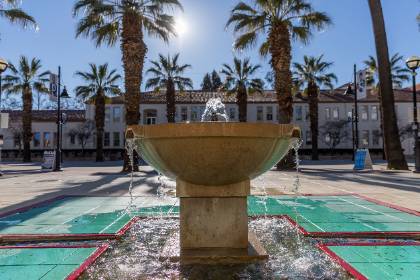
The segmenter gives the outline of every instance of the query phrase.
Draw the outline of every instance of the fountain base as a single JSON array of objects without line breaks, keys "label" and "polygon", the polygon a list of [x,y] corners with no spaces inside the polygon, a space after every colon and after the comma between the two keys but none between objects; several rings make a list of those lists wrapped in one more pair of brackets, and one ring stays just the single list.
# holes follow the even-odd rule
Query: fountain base
[{"label": "fountain base", "polygon": [[262,262],[268,260],[268,254],[253,232],[248,232],[248,247],[244,249],[242,248],[210,248],[188,249],[181,249],[179,242],[179,234],[177,233],[172,235],[166,243],[161,255],[159,259],[162,261],[179,262],[184,265],[195,264],[236,264]]}]

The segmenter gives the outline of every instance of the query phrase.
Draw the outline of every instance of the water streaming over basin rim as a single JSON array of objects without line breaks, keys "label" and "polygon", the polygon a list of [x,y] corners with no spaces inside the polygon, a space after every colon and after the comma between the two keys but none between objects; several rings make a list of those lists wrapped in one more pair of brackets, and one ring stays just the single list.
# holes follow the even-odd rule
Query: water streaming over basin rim
[{"label": "water streaming over basin rim", "polygon": [[344,270],[315,246],[321,241],[309,238],[297,238],[298,233],[294,227],[284,219],[274,218],[261,218],[249,221],[249,226],[257,235],[270,255],[269,259],[266,263],[242,265],[197,265],[181,266],[177,263],[158,260],[162,249],[171,235],[179,230],[179,221],[175,218],[165,218],[161,219],[141,219],[122,240],[112,243],[110,250],[83,275],[82,279],[226,279],[341,279],[346,280],[351,278]]}]

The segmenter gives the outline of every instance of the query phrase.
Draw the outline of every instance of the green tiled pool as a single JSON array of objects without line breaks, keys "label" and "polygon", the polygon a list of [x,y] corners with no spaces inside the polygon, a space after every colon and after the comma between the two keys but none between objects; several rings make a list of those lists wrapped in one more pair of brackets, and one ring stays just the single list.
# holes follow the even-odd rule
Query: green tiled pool
[{"label": "green tiled pool", "polygon": [[75,279],[78,275],[107,248],[103,246],[99,248],[95,247],[35,247],[31,248],[19,247],[0,247],[0,279],[5,280],[36,280],[40,279],[45,280]]},{"label": "green tiled pool", "polygon": [[[134,216],[142,216],[177,215],[179,210],[177,199],[165,200],[154,197],[134,197],[134,208],[129,214],[125,211],[130,201],[130,197],[65,197],[45,204],[0,218],[0,240],[15,235],[114,235],[120,233]],[[308,234],[326,236],[331,233],[338,234],[379,233],[399,236],[407,234],[420,236],[420,217],[415,215],[382,205],[354,196],[311,196],[299,197],[283,196],[266,198],[251,196],[248,200],[248,211],[250,216],[271,215],[286,215],[294,221]]]},{"label": "green tiled pool", "polygon": [[280,197],[270,197],[266,199],[259,197],[250,197],[248,201],[248,210],[250,215],[287,215],[303,228],[306,232],[315,233],[353,233],[357,234],[362,232],[375,233],[375,232],[400,234],[401,232],[405,232],[420,235],[420,217],[415,215],[392,208],[374,203],[355,196],[312,196],[292,198],[292,197],[282,196]]},{"label": "green tiled pool", "polygon": [[[0,238],[7,238],[8,235],[22,235],[26,234],[37,235],[49,235],[53,234],[62,235],[110,235],[117,234],[138,212],[127,213],[126,209],[129,204],[130,197],[64,197],[48,203],[0,218]],[[134,197],[134,205],[141,206],[145,209],[149,207],[157,207],[163,203],[154,197]],[[138,211],[143,212],[142,208]]]},{"label": "green tiled pool", "polygon": [[379,280],[404,279],[411,280],[420,278],[420,243],[408,245],[401,244],[395,245],[385,243],[381,245],[350,245],[346,246],[340,245],[323,246],[322,249],[339,262],[351,273],[358,279],[381,279]]}]

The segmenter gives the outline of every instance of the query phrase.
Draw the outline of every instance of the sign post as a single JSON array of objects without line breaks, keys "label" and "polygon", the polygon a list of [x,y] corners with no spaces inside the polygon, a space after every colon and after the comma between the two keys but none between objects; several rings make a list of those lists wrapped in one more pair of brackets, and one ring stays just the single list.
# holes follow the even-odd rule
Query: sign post
[{"label": "sign post", "polygon": [[41,166],[43,170],[44,169],[53,170],[55,166],[56,151],[44,151],[43,160],[43,162]]}]

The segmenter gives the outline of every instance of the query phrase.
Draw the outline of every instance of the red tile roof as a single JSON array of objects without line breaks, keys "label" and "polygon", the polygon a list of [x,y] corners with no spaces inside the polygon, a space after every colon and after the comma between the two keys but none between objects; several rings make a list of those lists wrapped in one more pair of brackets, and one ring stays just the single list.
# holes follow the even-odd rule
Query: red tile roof
[{"label": "red tile roof", "polygon": [[[176,92],[176,102],[184,104],[203,104],[207,102],[207,100],[213,97],[221,97],[224,103],[228,104],[236,102],[236,96],[228,94],[225,92],[217,92],[188,91],[184,92]],[[354,102],[354,96],[345,94],[348,85],[344,85],[332,91],[325,90],[321,91],[319,98],[321,103],[350,103]],[[141,94],[141,104],[162,104],[166,103],[166,96],[164,91],[162,92],[145,92]],[[269,90],[262,93],[257,93],[251,94],[248,98],[249,103],[275,103],[277,100],[275,92]],[[411,91],[404,89],[395,89],[394,94],[396,102],[412,102],[412,95]],[[364,102],[378,102],[378,96],[373,90],[369,90],[367,95],[368,96],[360,101]],[[294,96],[294,102],[298,103],[307,102],[306,97],[299,93]],[[111,98],[109,103],[114,104],[124,104],[124,96]],[[420,93],[418,99],[420,103]]]},{"label": "red tile roof", "polygon": [[[57,118],[57,111],[53,110],[32,110],[32,121],[35,122],[51,122],[51,121],[55,122]],[[86,120],[85,115],[85,110],[63,110],[61,111],[67,115],[67,122],[82,122]],[[10,120],[13,122],[21,121],[23,112],[19,110],[4,110],[1,112],[9,113]]]}]

